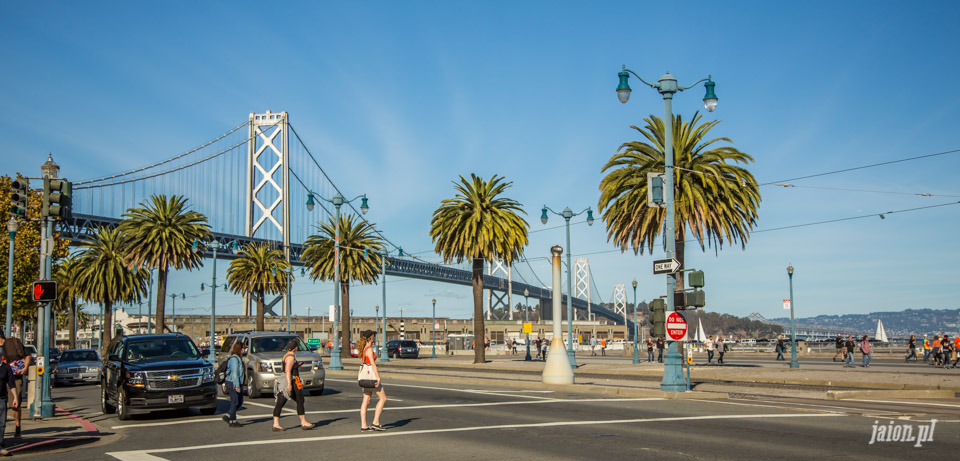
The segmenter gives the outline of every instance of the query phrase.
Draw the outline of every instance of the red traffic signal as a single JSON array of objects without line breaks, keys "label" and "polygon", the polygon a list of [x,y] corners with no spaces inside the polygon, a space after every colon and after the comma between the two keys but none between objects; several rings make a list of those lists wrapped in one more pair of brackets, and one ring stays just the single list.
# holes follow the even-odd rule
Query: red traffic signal
[{"label": "red traffic signal", "polygon": [[43,281],[37,281],[33,283],[31,293],[33,301],[38,302],[52,302],[57,300],[57,281],[45,280]]}]

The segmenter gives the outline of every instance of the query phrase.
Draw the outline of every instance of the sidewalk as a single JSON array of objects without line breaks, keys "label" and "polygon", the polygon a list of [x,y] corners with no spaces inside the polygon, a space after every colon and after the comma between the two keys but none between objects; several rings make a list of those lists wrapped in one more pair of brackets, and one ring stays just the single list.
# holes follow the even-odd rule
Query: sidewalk
[{"label": "sidewalk", "polygon": [[4,444],[8,451],[13,455],[33,454],[69,448],[79,445],[97,442],[102,437],[99,431],[93,424],[57,407],[54,417],[36,420],[25,416],[22,421],[22,438],[12,438],[15,428],[12,415],[9,410],[4,440]]}]

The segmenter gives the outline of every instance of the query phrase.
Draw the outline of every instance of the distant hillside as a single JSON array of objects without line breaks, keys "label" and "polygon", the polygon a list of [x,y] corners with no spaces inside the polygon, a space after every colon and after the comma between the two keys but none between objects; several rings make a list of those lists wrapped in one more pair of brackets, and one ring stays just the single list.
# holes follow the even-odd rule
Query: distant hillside
[{"label": "distant hillside", "polygon": [[[956,334],[958,330],[958,319],[960,319],[960,309],[909,309],[898,312],[877,312],[866,314],[824,315],[808,318],[798,318],[796,324],[809,327],[852,329],[872,335],[876,328],[878,320],[882,320],[887,335],[901,337],[910,335],[935,334],[943,333]],[[789,317],[770,319],[770,321],[782,325],[789,325]]]},{"label": "distant hillside", "polygon": [[698,323],[698,319],[702,323],[706,336],[714,336],[721,335],[725,337],[733,336],[737,338],[774,338],[785,330],[781,325],[763,322],[744,317],[737,317],[732,315],[710,312],[694,311],[690,310],[683,312],[689,326],[690,336],[694,336]]}]

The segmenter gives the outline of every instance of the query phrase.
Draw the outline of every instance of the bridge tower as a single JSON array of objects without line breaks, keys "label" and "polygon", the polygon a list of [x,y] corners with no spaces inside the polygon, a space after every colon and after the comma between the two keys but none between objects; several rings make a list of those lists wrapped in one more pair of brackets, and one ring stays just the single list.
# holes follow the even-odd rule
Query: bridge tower
[{"label": "bridge tower", "polygon": [[[512,287],[512,269],[510,264],[498,259],[488,263],[488,275],[495,276],[501,273],[506,277],[506,286],[503,286],[503,278],[499,279],[502,285],[496,288],[492,287],[488,287],[488,297],[487,320],[513,320]],[[494,309],[503,308],[504,306],[507,310],[507,315],[503,316],[499,314],[494,314]]]},{"label": "bridge tower", "polygon": [[592,314],[590,290],[590,275],[589,260],[586,258],[579,258],[575,260],[575,283],[574,296],[582,299],[586,299],[587,303],[587,315],[586,320],[592,320]]},{"label": "bridge tower", "polygon": [[[275,240],[279,235],[286,260],[290,262],[290,196],[289,125],[288,112],[273,113],[269,110],[261,114],[249,113],[249,132],[246,191],[246,215],[245,236]],[[249,297],[244,299],[244,315],[251,316],[251,305]],[[286,293],[283,297],[283,315],[287,314],[289,304]],[[282,298],[278,297],[268,304],[267,309],[268,313],[273,314],[272,307]]]},{"label": "bridge tower", "polygon": [[614,312],[623,316],[625,325],[627,324],[626,295],[625,286],[624,284],[616,284],[614,288]]}]

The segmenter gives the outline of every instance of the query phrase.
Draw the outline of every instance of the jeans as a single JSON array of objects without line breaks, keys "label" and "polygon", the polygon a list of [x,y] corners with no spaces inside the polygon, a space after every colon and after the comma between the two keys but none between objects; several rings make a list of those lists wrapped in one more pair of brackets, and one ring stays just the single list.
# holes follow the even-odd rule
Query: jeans
[{"label": "jeans", "polygon": [[849,351],[846,355],[847,360],[844,366],[855,367],[854,362],[853,353]]},{"label": "jeans", "polygon": [[236,389],[231,381],[227,381],[225,385],[227,393],[230,398],[230,405],[228,411],[228,415],[231,422],[237,421],[236,413],[238,409],[243,403],[243,396],[241,392],[236,392]]},{"label": "jeans", "polygon": [[862,358],[862,365],[865,367],[869,365],[870,363],[871,357],[871,353],[863,353]]},{"label": "jeans", "polygon": [[708,363],[711,362],[712,362],[714,355],[714,351],[712,350],[707,350],[708,359]]},{"label": "jeans", "polygon": [[928,349],[924,349],[923,356],[923,360],[924,362],[928,361],[931,351]]},{"label": "jeans", "polygon": [[0,421],[3,424],[0,424],[0,447],[3,447],[4,435],[5,428],[6,424],[7,410],[7,398],[5,395],[0,401]]},{"label": "jeans", "polygon": [[647,350],[648,354],[648,362],[652,362],[654,359],[654,354],[653,349],[649,349]]},{"label": "jeans", "polygon": [[917,355],[916,350],[915,348],[911,348],[910,351],[909,355],[906,356],[906,357],[907,362],[910,358],[917,359]]},{"label": "jeans", "polygon": [[776,360],[785,360],[785,359],[782,353],[784,351],[778,346],[777,345],[776,350],[777,355]]}]

